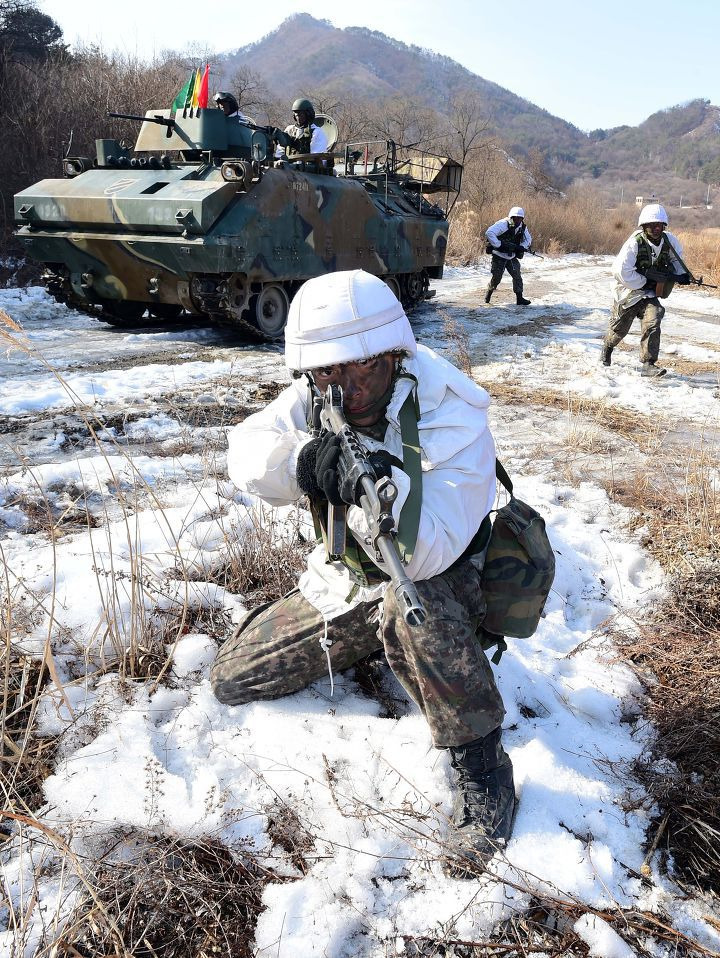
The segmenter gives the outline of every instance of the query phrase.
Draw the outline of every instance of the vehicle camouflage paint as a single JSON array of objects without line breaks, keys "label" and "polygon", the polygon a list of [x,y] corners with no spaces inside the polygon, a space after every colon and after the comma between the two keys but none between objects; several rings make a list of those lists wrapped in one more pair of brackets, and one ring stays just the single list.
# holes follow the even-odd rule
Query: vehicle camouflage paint
[{"label": "vehicle camouflage paint", "polygon": [[[447,213],[425,199],[428,193],[458,194],[462,168],[448,158],[399,151],[393,142],[349,144],[341,155],[329,153],[296,157],[280,166],[273,159],[272,130],[225,116],[221,110],[203,109],[188,114],[151,111],[144,117],[133,153],[114,140],[96,140],[96,161],[79,156],[63,160],[65,179],[44,179],[15,196],[16,233],[31,257],[45,264],[44,280],[49,291],[60,301],[117,325],[136,325],[147,312],[153,321],[188,316],[232,323],[245,332],[270,339],[281,338],[292,296],[305,279],[331,271],[362,268],[385,279],[408,308],[430,295],[429,280],[442,277],[448,231]],[[334,144],[332,119],[321,117]]]}]

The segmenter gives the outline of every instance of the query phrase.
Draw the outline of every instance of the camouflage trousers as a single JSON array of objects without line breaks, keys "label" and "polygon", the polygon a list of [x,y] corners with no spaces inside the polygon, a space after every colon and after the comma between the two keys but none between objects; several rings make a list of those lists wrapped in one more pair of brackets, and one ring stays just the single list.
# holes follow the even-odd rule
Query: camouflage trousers
[{"label": "camouflage trousers", "polygon": [[642,299],[627,309],[621,311],[615,306],[612,311],[608,329],[604,341],[605,345],[613,349],[628,333],[635,318],[640,318],[641,324],[640,357],[643,363],[647,362],[656,363],[659,355],[661,331],[661,321],[665,313],[665,309],[656,297]]},{"label": "camouflage trousers", "polygon": [[[391,587],[386,590],[383,600],[362,604],[327,623],[327,635],[332,644],[329,653],[333,671],[342,671],[382,647],[392,671],[424,714],[437,747],[459,746],[484,736],[502,724],[504,709],[489,663],[475,632],[486,611],[477,569],[468,560],[438,576],[414,583],[428,614],[422,627],[407,626]],[[291,694],[328,674],[327,657],[319,641],[325,634],[325,623],[321,615],[296,589],[283,598],[249,611],[231,638],[221,647],[211,673],[213,692],[222,703],[234,705]]]},{"label": "camouflage trousers", "polygon": [[514,258],[507,260],[501,257],[493,255],[491,258],[491,277],[487,288],[490,292],[498,287],[506,269],[512,279],[513,292],[517,295],[522,295],[523,291],[523,283],[520,264],[518,260]]}]

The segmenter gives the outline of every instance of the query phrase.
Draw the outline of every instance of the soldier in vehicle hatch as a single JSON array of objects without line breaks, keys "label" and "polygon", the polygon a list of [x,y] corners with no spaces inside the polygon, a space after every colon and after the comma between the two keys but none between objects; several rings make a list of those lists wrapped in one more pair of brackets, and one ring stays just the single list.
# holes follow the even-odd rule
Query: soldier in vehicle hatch
[{"label": "soldier in vehicle hatch", "polygon": [[532,240],[530,232],[524,220],[525,214],[523,208],[516,206],[510,209],[508,216],[494,223],[485,233],[488,243],[487,252],[492,253],[491,266],[491,277],[486,292],[484,302],[489,305],[493,292],[501,282],[504,271],[507,270],[511,277],[517,305],[528,306],[531,302],[523,297],[523,283],[519,261],[526,250],[530,249]]},{"label": "soldier in vehicle hatch", "polygon": [[291,160],[293,156],[316,153],[323,153],[327,151],[328,141],[326,134],[323,129],[315,124],[315,111],[312,103],[306,99],[297,99],[292,106],[294,123],[286,127],[284,131],[275,130],[275,138],[279,144],[275,154],[277,158]]},{"label": "soldier in vehicle hatch", "polygon": [[214,98],[217,108],[222,110],[227,117],[233,117],[237,118],[239,122],[248,122],[248,118],[239,111],[239,105],[237,100],[233,94],[225,91],[220,91],[215,94]]},{"label": "soldier in vehicle hatch", "polygon": [[661,334],[661,321],[665,311],[658,298],[668,296],[675,282],[687,286],[692,280],[682,261],[682,247],[676,236],[667,231],[668,217],[663,205],[654,203],[645,206],[639,215],[638,228],[627,240],[613,262],[612,271],[616,284],[611,315],[601,354],[602,365],[610,366],[613,348],[627,335],[635,318],[639,318],[641,323],[640,357],[642,362],[641,377],[660,377],[667,371],[657,365]]},{"label": "soldier in vehicle hatch", "polygon": [[[495,495],[495,445],[487,423],[488,393],[432,350],[417,344],[402,305],[382,279],[361,270],[334,272],[306,281],[292,301],[285,337],[285,361],[295,380],[267,407],[233,428],[229,435],[228,470],[235,485],[273,505],[289,504],[307,494],[320,528],[330,504],[347,507],[345,552],[331,560],[323,538],[309,558],[296,590],[247,613],[234,634],[219,651],[211,673],[212,690],[222,703],[237,705],[292,694],[334,670],[345,670],[374,651],[383,649],[389,665],[427,720],[435,747],[448,749],[458,783],[445,871],[457,878],[472,877],[510,837],[515,801],[512,763],[502,744],[503,703],[479,637],[486,608],[480,582]],[[388,476],[397,488],[398,540],[402,540],[407,570],[427,613],[424,621],[408,624],[399,598],[372,543],[353,471],[344,474],[338,436],[330,431],[312,437],[313,397],[326,393],[328,386],[341,386],[344,415],[365,448],[377,480]]]}]

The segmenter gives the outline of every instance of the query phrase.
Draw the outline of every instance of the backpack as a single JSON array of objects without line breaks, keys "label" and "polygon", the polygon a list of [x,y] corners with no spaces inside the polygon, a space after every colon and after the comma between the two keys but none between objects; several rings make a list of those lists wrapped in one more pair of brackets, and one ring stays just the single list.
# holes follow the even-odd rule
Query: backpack
[{"label": "backpack", "polygon": [[[521,638],[530,637],[536,630],[554,579],[555,569],[555,556],[545,529],[545,522],[541,515],[529,505],[513,496],[513,485],[501,463],[496,459],[496,475],[511,496],[509,502],[497,510],[490,535],[481,577],[481,588],[487,604],[487,611],[482,623],[482,632],[492,634],[493,641],[506,636]],[[500,654],[505,643],[492,641],[487,644],[498,644]]]}]

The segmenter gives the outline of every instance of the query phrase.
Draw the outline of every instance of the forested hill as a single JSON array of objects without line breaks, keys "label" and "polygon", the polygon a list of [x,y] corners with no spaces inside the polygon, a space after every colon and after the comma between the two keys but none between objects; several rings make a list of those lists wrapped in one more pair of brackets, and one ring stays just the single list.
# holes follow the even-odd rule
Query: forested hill
[{"label": "forested hill", "polygon": [[566,183],[580,176],[600,177],[604,181],[642,179],[651,175],[660,185],[664,177],[720,183],[720,109],[703,98],[656,113],[638,126],[585,132],[497,84],[485,80],[449,58],[360,27],[338,29],[330,23],[299,12],[261,40],[227,55],[226,66],[228,77],[240,68],[261,76],[271,94],[286,103],[301,95],[315,96],[328,106],[340,102],[381,101],[404,96],[449,117],[458,99],[470,94],[487,120],[490,131],[500,137],[511,153],[521,157],[536,149],[546,157],[546,168]]},{"label": "forested hill", "polygon": [[407,45],[378,32],[359,27],[340,29],[306,14],[295,14],[258,42],[228,55],[228,73],[241,66],[261,75],[272,94],[288,102],[303,94],[321,95],[324,101],[369,99],[375,102],[398,96],[407,96],[441,113],[448,114],[459,97],[472,93],[495,132],[501,133],[507,145],[524,153],[536,148],[546,153],[575,155],[586,137],[579,129],[500,86],[474,74],[452,59],[419,47]]}]

